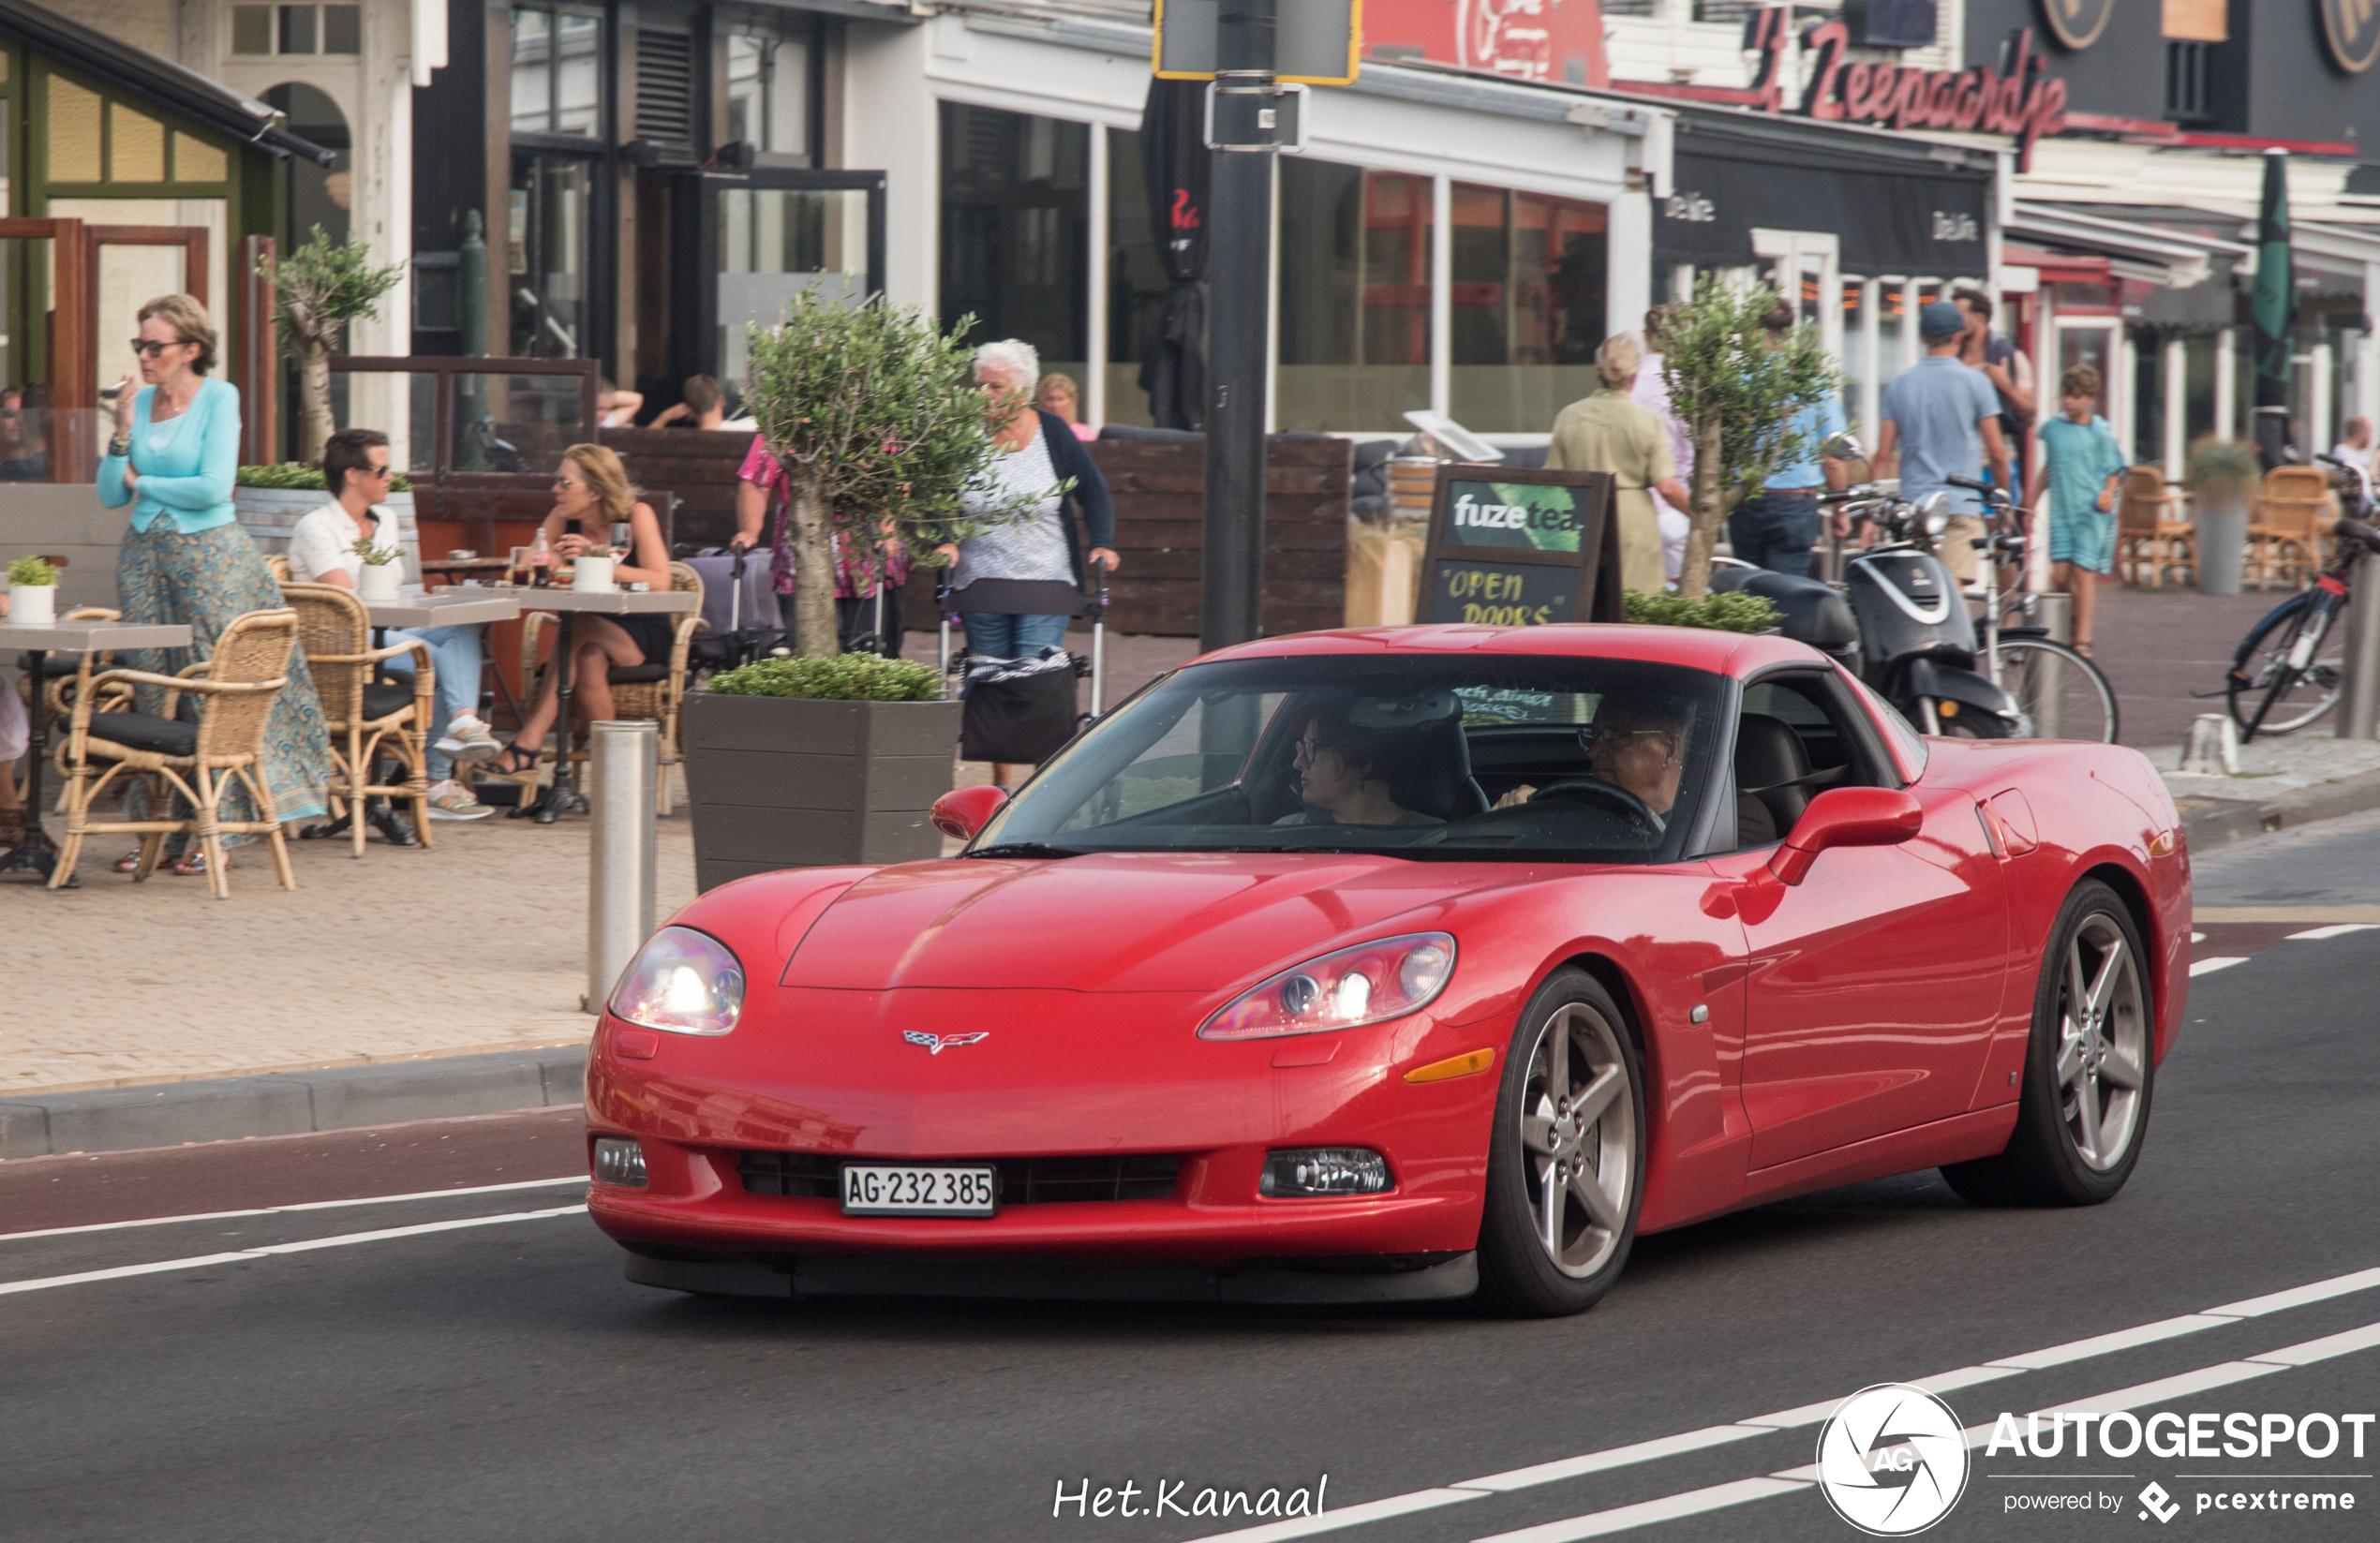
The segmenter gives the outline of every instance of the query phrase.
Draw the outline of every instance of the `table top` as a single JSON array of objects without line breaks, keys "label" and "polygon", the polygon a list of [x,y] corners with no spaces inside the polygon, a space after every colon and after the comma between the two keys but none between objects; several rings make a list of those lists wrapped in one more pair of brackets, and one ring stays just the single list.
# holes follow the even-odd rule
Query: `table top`
[{"label": "table top", "polygon": [[685,590],[588,592],[563,587],[531,588],[513,586],[489,586],[488,592],[513,598],[523,611],[579,612],[609,615],[675,613],[695,610],[699,603],[699,596]]},{"label": "table top", "polygon": [[193,630],[187,625],[137,624],[105,620],[63,620],[46,625],[0,619],[0,647],[41,651],[80,652],[133,648],[157,648],[186,646],[193,644]]},{"label": "table top", "polygon": [[509,591],[494,591],[483,588],[443,588],[388,601],[364,601],[374,628],[415,628],[491,623],[513,619],[520,615],[520,605]]}]

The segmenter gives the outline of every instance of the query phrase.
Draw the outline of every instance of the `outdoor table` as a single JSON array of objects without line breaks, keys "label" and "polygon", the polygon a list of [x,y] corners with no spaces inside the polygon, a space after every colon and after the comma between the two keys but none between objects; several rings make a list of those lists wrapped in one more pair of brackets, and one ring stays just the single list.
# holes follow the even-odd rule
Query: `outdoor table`
[{"label": "outdoor table", "polygon": [[493,556],[489,557],[422,559],[419,566],[424,577],[434,574],[451,577],[469,574],[501,574],[511,568],[509,557]]},{"label": "outdoor table", "polygon": [[572,718],[573,619],[576,614],[610,615],[684,613],[697,608],[699,596],[683,590],[591,592],[564,587],[532,588],[501,586],[491,592],[515,600],[521,611],[555,612],[559,624],[554,658],[558,685],[557,726],[560,741],[554,781],[543,798],[531,808],[538,823],[552,823],[561,812],[587,812],[587,797],[573,787],[570,757],[575,727]]},{"label": "outdoor table", "polygon": [[42,779],[48,741],[43,707],[48,680],[44,665],[51,651],[87,653],[122,649],[186,647],[194,642],[193,629],[186,625],[137,624],[102,620],[74,620],[37,624],[0,619],[0,649],[18,648],[31,656],[33,683],[30,724],[30,758],[25,838],[18,848],[0,855],[0,873],[29,868],[48,879],[55,869],[56,848],[44,832]]}]

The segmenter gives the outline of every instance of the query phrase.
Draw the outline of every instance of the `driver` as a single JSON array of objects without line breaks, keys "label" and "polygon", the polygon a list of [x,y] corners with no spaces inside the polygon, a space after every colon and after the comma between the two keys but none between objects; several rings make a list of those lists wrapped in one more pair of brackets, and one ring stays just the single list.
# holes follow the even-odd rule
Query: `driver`
[{"label": "driver", "polygon": [[1308,808],[1276,821],[1275,824],[1439,825],[1443,820],[1399,806],[1391,795],[1391,780],[1400,762],[1417,753],[1416,737],[1410,730],[1360,727],[1352,721],[1354,702],[1340,698],[1309,704],[1294,710],[1289,720],[1298,735],[1293,763],[1300,797]]},{"label": "driver", "polygon": [[1688,720],[1683,706],[1658,696],[1616,696],[1603,699],[1591,724],[1580,733],[1592,777],[1636,796],[1656,818],[1655,829],[1665,829],[1665,821],[1675,803],[1682,772]]}]

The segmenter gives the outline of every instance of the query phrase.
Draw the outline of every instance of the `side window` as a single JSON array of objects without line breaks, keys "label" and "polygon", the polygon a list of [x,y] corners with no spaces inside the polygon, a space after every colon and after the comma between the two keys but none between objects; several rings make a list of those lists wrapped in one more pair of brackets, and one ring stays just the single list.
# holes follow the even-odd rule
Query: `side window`
[{"label": "side window", "polygon": [[1818,675],[1771,675],[1745,688],[1731,770],[1734,791],[1735,839],[1719,850],[1758,848],[1775,842],[1790,833],[1812,797],[1833,787],[1899,784],[1882,762],[1869,735],[1857,725],[1852,705],[1829,679]]}]

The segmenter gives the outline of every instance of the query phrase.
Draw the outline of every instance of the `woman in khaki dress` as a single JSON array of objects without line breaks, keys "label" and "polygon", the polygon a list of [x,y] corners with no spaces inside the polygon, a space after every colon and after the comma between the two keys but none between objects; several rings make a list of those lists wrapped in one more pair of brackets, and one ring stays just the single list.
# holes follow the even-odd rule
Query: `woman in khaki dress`
[{"label": "woman in khaki dress", "polygon": [[1658,593],[1665,583],[1660,530],[1650,489],[1678,509],[1688,507],[1688,495],[1676,478],[1666,428],[1655,414],[1629,397],[1641,361],[1641,349],[1631,337],[1617,335],[1607,339],[1598,351],[1595,366],[1600,388],[1594,395],[1566,407],[1554,421],[1546,463],[1547,469],[1610,472],[1617,480],[1614,510],[1617,521],[1624,588]]}]

